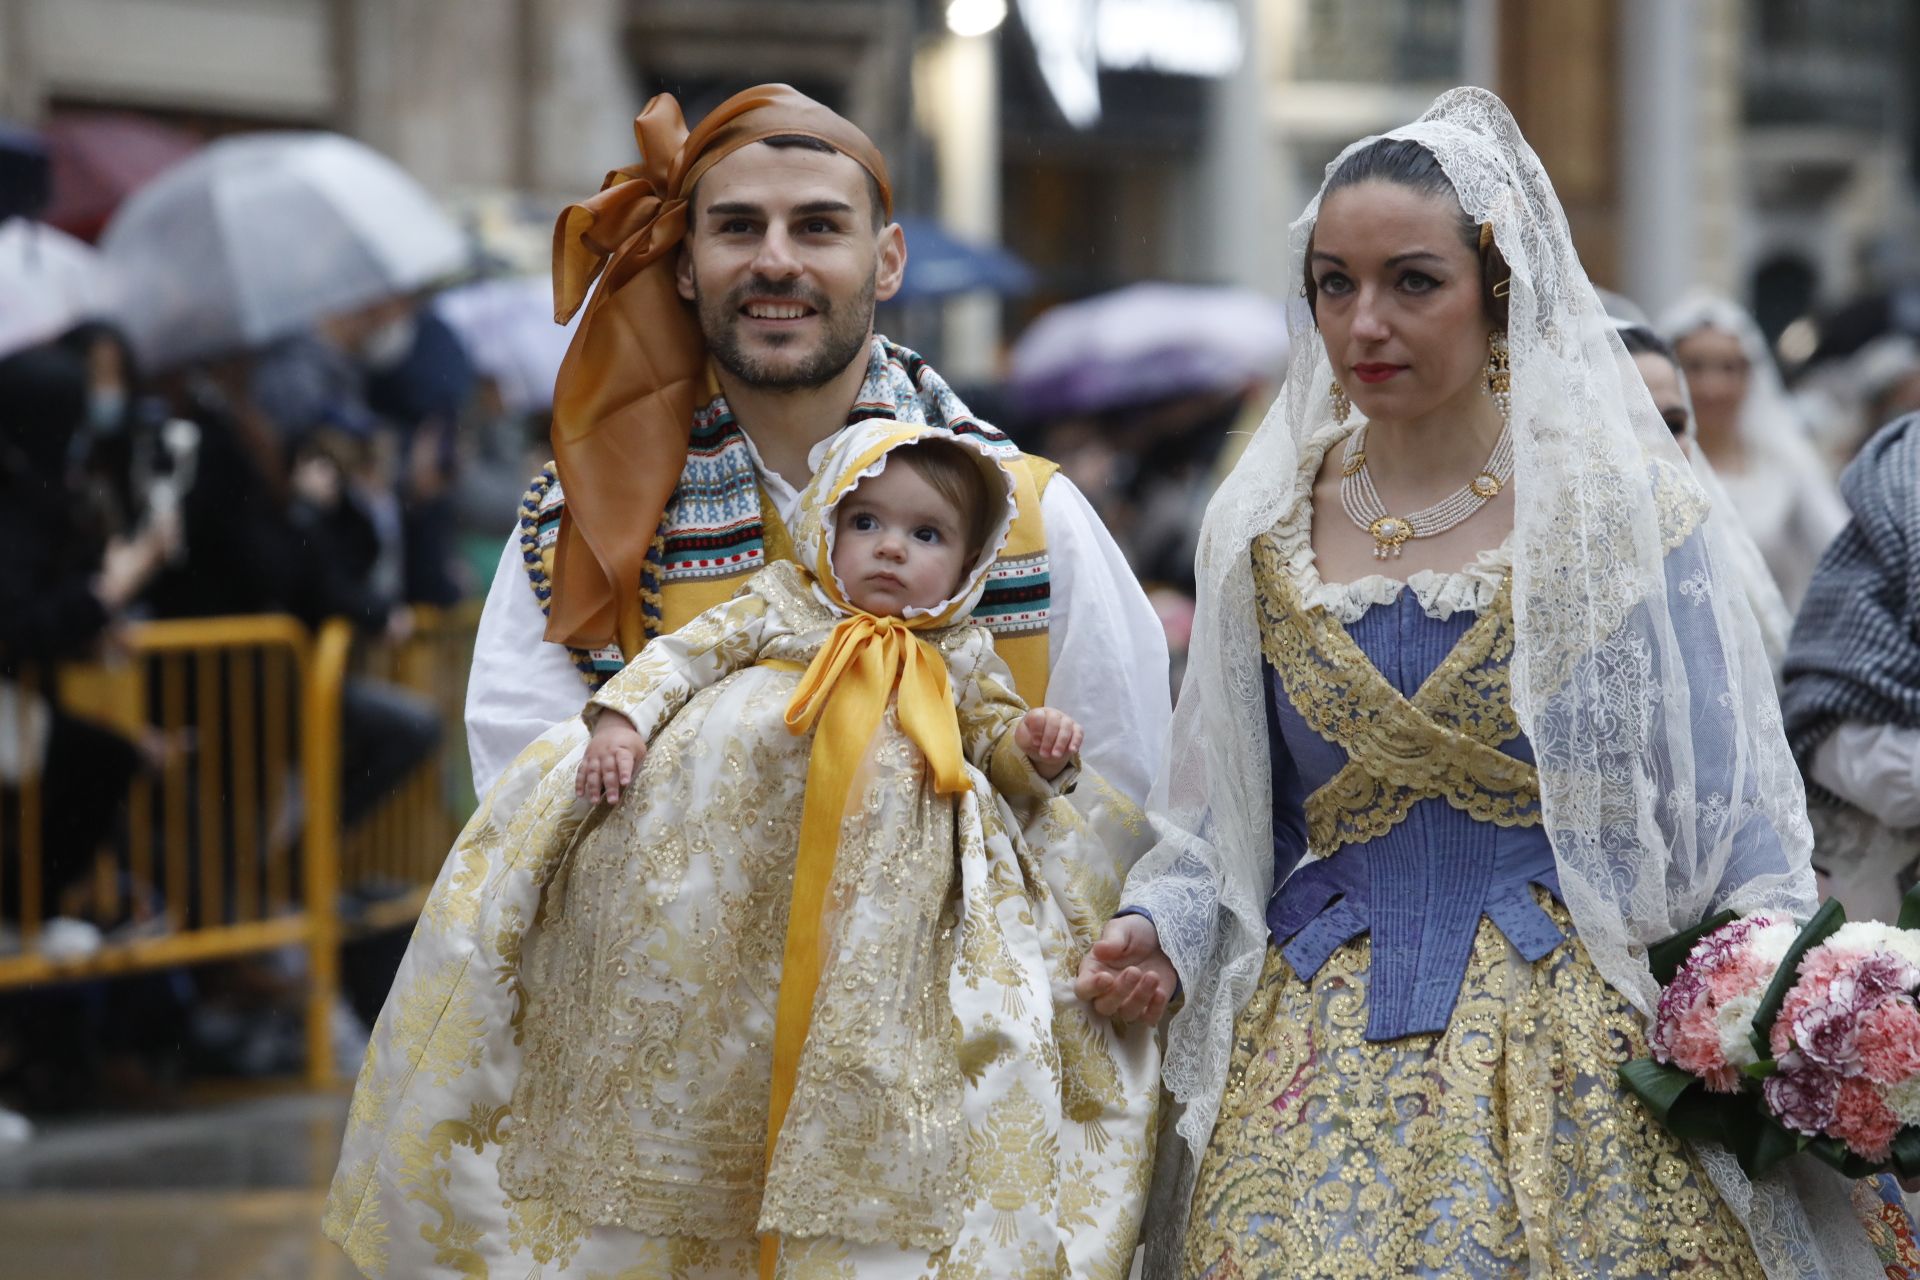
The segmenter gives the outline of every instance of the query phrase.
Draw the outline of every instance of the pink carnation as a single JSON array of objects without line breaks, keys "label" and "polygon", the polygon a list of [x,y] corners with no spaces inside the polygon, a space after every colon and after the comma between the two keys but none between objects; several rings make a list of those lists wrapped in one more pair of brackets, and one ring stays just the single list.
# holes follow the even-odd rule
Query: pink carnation
[{"label": "pink carnation", "polygon": [[[1798,979],[1785,998],[1769,1038],[1773,1053],[1778,1058],[1795,1047],[1824,1067],[1850,1077],[1864,1070],[1858,1037],[1862,1017],[1888,1000],[1912,1005],[1907,993],[1920,979],[1920,970],[1899,956],[1883,951],[1863,952],[1824,944],[1808,952],[1798,970]],[[1898,1061],[1882,1054],[1879,1060],[1883,1070],[1900,1070]],[[1886,1024],[1889,1032],[1898,1035],[1905,1024],[1897,1021]]]},{"label": "pink carnation", "polygon": [[1856,1046],[1863,1074],[1878,1085],[1893,1085],[1920,1074],[1920,1009],[1911,998],[1903,993],[1885,998],[1859,1016],[1856,1033]]},{"label": "pink carnation", "polygon": [[1721,1005],[1764,988],[1772,975],[1771,967],[1749,947],[1752,934],[1777,922],[1776,917],[1764,913],[1729,922],[1696,943],[1678,972],[1662,993],[1648,1042],[1655,1059],[1701,1077],[1714,1092],[1737,1092],[1740,1078],[1737,1068],[1727,1062],[1716,1020]]},{"label": "pink carnation", "polygon": [[1812,1061],[1843,1076],[1858,1075],[1860,1068],[1856,1042],[1857,1008],[1849,999],[1854,993],[1841,979],[1829,986],[1828,999],[1807,1005],[1790,1021],[1793,1043]]},{"label": "pink carnation", "polygon": [[1778,1071],[1764,1081],[1763,1092],[1768,1108],[1785,1127],[1808,1136],[1822,1136],[1834,1118],[1840,1078],[1797,1053],[1789,1052],[1780,1059]]},{"label": "pink carnation", "polygon": [[1700,1002],[1705,993],[1706,984],[1703,974],[1704,966],[1698,968],[1688,963],[1676,973],[1673,980],[1663,991],[1657,1007],[1653,1028],[1649,1038],[1651,1050],[1657,1061],[1669,1064],[1672,1060],[1672,1045],[1680,1023],[1684,1016]]},{"label": "pink carnation", "polygon": [[1710,1091],[1726,1093],[1738,1092],[1741,1075],[1725,1058],[1711,1007],[1702,1001],[1688,1011],[1675,1027],[1671,1042],[1671,1063],[1702,1079]]},{"label": "pink carnation", "polygon": [[1729,958],[1708,976],[1707,987],[1708,994],[1715,1003],[1724,1003],[1756,989],[1763,989],[1773,979],[1774,967],[1751,949]]},{"label": "pink carnation", "polygon": [[[1835,957],[1824,948],[1816,948],[1800,966],[1798,979],[1784,997],[1769,1036],[1770,1047],[1774,1057],[1779,1058],[1794,1048],[1793,1030],[1795,1022],[1816,1005],[1825,1005],[1829,987],[1837,974],[1839,966]],[[1812,963],[1818,956],[1820,964]]]},{"label": "pink carnation", "polygon": [[1856,957],[1840,950],[1826,942],[1805,952],[1797,969],[1797,976],[1800,984],[1813,983],[1823,986],[1855,963]]},{"label": "pink carnation", "polygon": [[1898,1117],[1886,1104],[1875,1086],[1863,1078],[1841,1080],[1836,1093],[1830,1131],[1855,1153],[1869,1160],[1884,1161],[1890,1154],[1890,1145],[1901,1126]]}]

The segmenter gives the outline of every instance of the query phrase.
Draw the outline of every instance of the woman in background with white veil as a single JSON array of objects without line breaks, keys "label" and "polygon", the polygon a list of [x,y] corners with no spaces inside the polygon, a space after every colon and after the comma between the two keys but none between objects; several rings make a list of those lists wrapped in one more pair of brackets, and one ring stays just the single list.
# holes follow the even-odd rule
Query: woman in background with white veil
[{"label": "woman in background with white veil", "polygon": [[[1657,411],[1679,443],[1715,511],[1732,511],[1731,501],[1701,449],[1689,391],[1676,354],[1636,309],[1617,295],[1597,289],[1627,353],[1652,396]],[[1765,650],[1776,677],[1785,656],[1793,618],[1755,542],[1730,523],[1725,532],[1733,574],[1742,586],[1760,629]]]},{"label": "woman in background with white veil", "polygon": [[1693,401],[1699,444],[1735,504],[1735,510],[1759,547],[1790,611],[1797,611],[1822,552],[1845,525],[1849,516],[1800,412],[1786,390],[1762,332],[1747,311],[1724,298],[1696,292],[1664,315],[1659,329],[1675,350]]},{"label": "woman in background with white veil", "polygon": [[1130,876],[1122,910],[1082,967],[1079,990],[1104,1014],[1155,1018],[1178,979],[1184,1002],[1169,1024],[1164,1080],[1184,1108],[1161,1167],[1146,1272],[1154,1277],[1520,1275],[1862,1277],[1887,1274],[1850,1206],[1851,1185],[1816,1168],[1750,1185],[1723,1152],[1683,1147],[1619,1088],[1615,1068],[1644,1049],[1641,1024],[1658,999],[1644,948],[1720,909],[1812,909],[1805,810],[1754,617],[1730,570],[1724,533],[1592,293],[1547,176],[1497,97],[1464,88],[1443,96],[1414,124],[1343,151],[1290,238],[1307,297],[1293,327],[1294,360],[1282,396],[1209,509],[1198,558],[1199,610],[1169,765],[1152,801],[1159,843]]}]

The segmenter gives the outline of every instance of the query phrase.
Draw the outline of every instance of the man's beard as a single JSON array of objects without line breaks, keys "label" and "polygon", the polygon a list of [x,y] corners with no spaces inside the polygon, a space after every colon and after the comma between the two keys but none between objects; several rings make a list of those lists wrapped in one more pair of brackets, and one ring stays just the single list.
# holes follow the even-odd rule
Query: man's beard
[{"label": "man's beard", "polygon": [[[770,391],[801,391],[821,386],[840,375],[865,349],[875,306],[876,274],[870,275],[858,296],[843,308],[834,305],[825,295],[792,282],[776,282],[754,278],[735,289],[723,300],[715,300],[701,290],[696,277],[693,294],[699,321],[710,354],[720,367],[749,386]],[[823,332],[818,348],[795,364],[779,364],[745,352],[739,329],[745,319],[739,310],[748,298],[794,300],[813,308],[822,321]]]}]

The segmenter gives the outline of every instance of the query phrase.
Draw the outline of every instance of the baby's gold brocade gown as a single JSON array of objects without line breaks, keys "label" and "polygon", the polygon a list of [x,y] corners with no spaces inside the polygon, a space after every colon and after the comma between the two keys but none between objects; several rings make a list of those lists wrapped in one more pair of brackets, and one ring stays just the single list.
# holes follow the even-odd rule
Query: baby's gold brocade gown
[{"label": "baby's gold brocade gown", "polygon": [[763,1171],[774,1016],[811,738],[789,734],[782,717],[801,675],[837,620],[792,563],[765,569],[739,597],[649,647],[597,697],[657,736],[630,791],[612,811],[575,800],[573,783],[588,732],[580,720],[556,726],[526,750],[493,788],[448,857],[377,1026],[358,1084],[325,1226],[367,1276],[700,1280],[757,1275],[757,1224],[781,1231],[780,1277],[1125,1277],[1150,1169],[1157,1057],[1148,1029],[1122,1034],[1071,996],[1077,961],[1117,899],[1120,869],[1080,816],[1013,748],[1010,726],[1024,710],[985,630],[964,624],[923,632],[947,661],[974,790],[942,798],[890,708],[855,781],[828,896],[829,942],[795,1092],[772,1167]]}]

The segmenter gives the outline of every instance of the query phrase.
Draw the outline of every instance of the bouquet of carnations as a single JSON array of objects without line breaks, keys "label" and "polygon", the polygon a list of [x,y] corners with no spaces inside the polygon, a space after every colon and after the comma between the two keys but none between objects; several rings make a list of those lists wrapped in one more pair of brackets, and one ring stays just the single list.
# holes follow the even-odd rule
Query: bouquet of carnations
[{"label": "bouquet of carnations", "polygon": [[1621,1079],[1677,1136],[1722,1143],[1754,1178],[1800,1150],[1815,1155],[1854,1178],[1890,1169],[1905,1178],[1920,1175],[1920,891],[1919,887],[1904,900],[1899,925],[1846,921],[1838,903],[1829,902],[1803,927],[1777,912],[1736,917],[1726,912],[1650,950],[1650,964],[1664,988],[1649,1036],[1651,1055],[1621,1067]]}]

